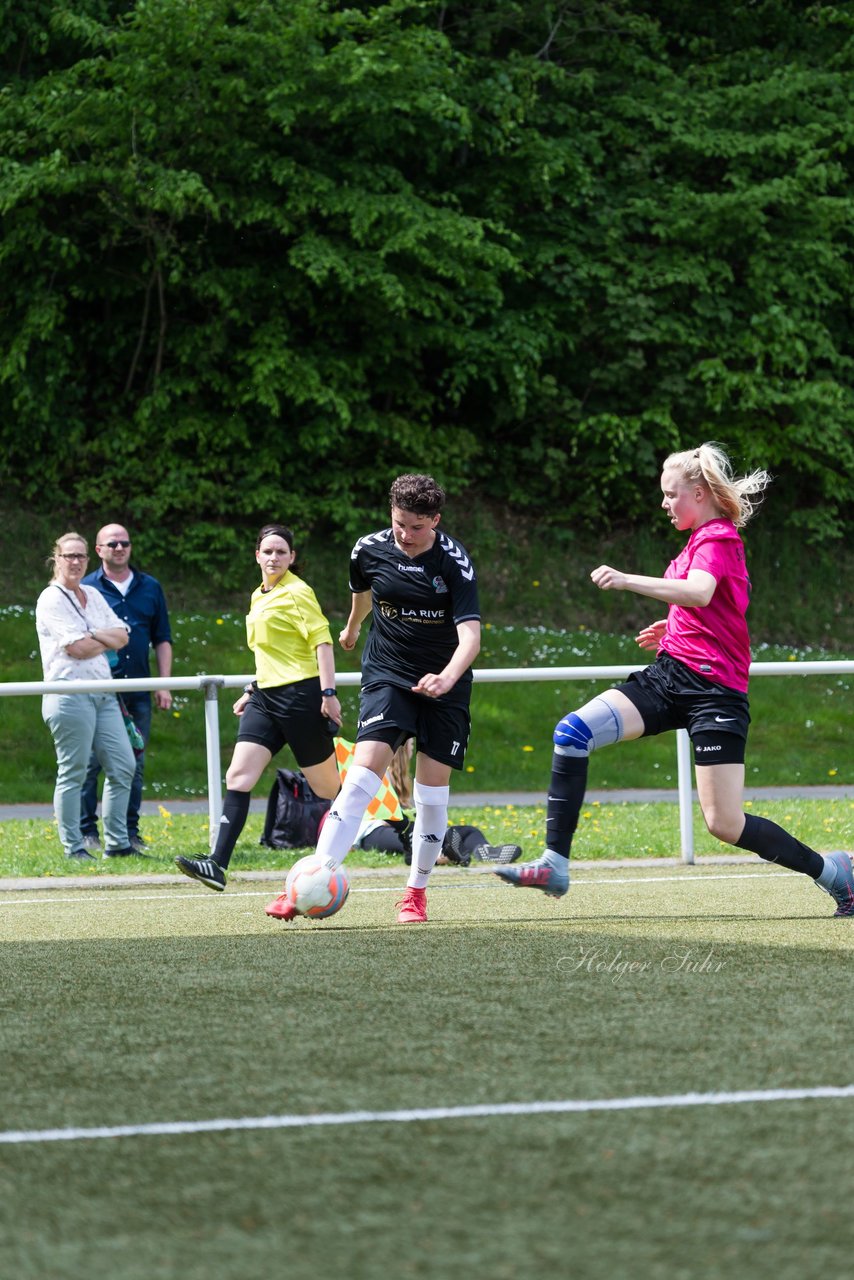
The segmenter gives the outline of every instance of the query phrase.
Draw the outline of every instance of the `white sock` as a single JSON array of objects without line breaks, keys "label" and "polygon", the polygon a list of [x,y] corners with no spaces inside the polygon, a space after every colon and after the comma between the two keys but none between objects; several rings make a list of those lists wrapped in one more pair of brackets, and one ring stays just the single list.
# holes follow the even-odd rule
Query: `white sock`
[{"label": "white sock", "polygon": [[362,766],[352,765],[348,771],[342,788],[329,810],[320,833],[316,849],[317,854],[336,867],[344,861],[353,844],[366,808],[376,794],[381,784],[381,779],[372,771]]},{"label": "white sock", "polygon": [[413,791],[416,811],[412,842],[412,857],[407,887],[425,888],[434,865],[440,853],[447,828],[447,814],[450,790],[449,786],[427,786],[415,780]]}]

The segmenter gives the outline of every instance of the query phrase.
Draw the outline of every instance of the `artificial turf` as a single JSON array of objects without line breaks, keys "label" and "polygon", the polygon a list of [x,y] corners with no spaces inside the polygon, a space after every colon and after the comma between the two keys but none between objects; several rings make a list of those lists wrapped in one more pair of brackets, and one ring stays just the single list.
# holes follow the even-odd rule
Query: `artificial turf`
[{"label": "artificial turf", "polygon": [[[273,923],[261,909],[278,884],[233,885],[221,896],[194,886],[29,891],[0,895],[0,947],[6,979],[0,1037],[4,1075],[0,1131],[8,1131],[561,1100],[851,1084],[852,1018],[844,995],[854,947],[854,921],[832,919],[832,902],[803,878],[759,866],[674,870],[578,868],[567,899],[509,889],[488,873],[437,872],[426,927],[394,923],[400,875],[356,875],[345,910],[325,923]],[[850,1251],[842,1223],[851,1194],[852,1098],[591,1113],[507,1115],[56,1141],[0,1142],[0,1240],[11,1276],[44,1278],[261,1277],[531,1276],[658,1277],[848,1275]]]}]

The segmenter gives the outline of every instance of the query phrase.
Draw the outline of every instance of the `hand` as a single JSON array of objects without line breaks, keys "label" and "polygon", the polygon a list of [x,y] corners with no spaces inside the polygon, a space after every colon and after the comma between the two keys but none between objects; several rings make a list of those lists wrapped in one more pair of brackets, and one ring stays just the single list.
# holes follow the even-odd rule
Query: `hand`
[{"label": "hand", "polygon": [[427,672],[416,685],[411,687],[413,691],[432,698],[439,698],[451,688],[455,682],[443,673],[436,674]]},{"label": "hand", "polygon": [[168,690],[157,690],[154,694],[154,698],[155,704],[158,710],[167,711],[171,709],[173,702],[172,693]]},{"label": "hand", "polygon": [[625,574],[607,565],[602,565],[591,572],[591,578],[594,584],[601,589],[606,590],[612,589],[617,590],[625,589]]},{"label": "hand", "polygon": [[657,650],[663,637],[666,626],[666,619],[662,619],[648,625],[642,629],[635,638],[637,644],[642,648],[648,650]]},{"label": "hand", "polygon": [[334,722],[340,729],[343,719],[343,715],[341,709],[340,702],[337,696],[323,697],[321,703],[321,711],[324,717]]},{"label": "hand", "polygon": [[233,713],[237,716],[241,716],[243,713],[251,697],[251,693],[244,692],[233,705]]},{"label": "hand", "polygon": [[339,643],[343,649],[348,651],[353,650],[357,642],[360,632],[360,626],[351,627],[349,624],[339,633]]}]

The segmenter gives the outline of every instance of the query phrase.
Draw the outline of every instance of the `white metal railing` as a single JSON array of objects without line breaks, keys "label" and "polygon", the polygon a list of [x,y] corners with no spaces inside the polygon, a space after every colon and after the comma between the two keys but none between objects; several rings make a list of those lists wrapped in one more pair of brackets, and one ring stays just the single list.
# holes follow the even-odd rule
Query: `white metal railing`
[{"label": "white metal railing", "polygon": [[[222,814],[222,785],[218,694],[220,689],[240,688],[254,678],[253,674],[231,675],[202,674],[192,677],[144,678],[116,681],[121,690],[130,692],[168,689],[173,692],[204,691],[208,802],[211,846],[215,841],[217,828]],[[474,682],[490,683],[528,681],[623,680],[647,663],[632,665],[474,669]],[[676,732],[678,793],[681,853],[684,863],[694,863],[692,808],[693,782],[690,742],[686,729]],[[805,661],[756,662],[750,665],[750,676],[830,675],[839,674],[854,675],[854,660]],[[104,693],[106,681],[59,681],[55,682],[0,682],[0,696],[29,696],[47,694]],[[335,681],[339,687],[359,686],[361,678],[359,672],[337,672]]]}]

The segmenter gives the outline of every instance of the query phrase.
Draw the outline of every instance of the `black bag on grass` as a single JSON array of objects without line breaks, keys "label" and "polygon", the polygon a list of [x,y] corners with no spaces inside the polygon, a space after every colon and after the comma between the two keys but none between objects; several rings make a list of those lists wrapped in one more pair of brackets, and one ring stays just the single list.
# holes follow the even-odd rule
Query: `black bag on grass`
[{"label": "black bag on grass", "polygon": [[279,768],[269,797],[264,828],[259,844],[273,848],[310,848],[316,844],[320,823],[330,806],[331,801],[316,796],[302,772]]}]

